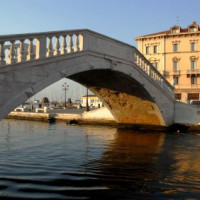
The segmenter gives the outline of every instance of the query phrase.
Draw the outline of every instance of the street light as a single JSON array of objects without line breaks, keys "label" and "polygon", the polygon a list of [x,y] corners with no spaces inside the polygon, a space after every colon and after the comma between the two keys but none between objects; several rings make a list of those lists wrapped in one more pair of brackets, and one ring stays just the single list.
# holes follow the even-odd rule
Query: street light
[{"label": "street light", "polygon": [[66,82],[62,85],[62,89],[64,90],[64,108],[66,108],[66,91],[68,90],[69,86],[69,84],[68,86]]},{"label": "street light", "polygon": [[89,111],[88,98],[88,87],[86,87],[86,111]]}]

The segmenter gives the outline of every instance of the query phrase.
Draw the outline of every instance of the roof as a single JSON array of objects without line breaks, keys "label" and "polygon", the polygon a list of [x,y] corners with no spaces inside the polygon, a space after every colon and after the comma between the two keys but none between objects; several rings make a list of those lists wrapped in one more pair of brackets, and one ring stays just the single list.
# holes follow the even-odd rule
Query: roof
[{"label": "roof", "polygon": [[[156,35],[167,35],[165,34],[170,33],[169,29],[168,31],[157,32],[155,33],[144,35],[139,37],[153,36]],[[139,38],[138,36],[137,38]]]},{"label": "roof", "polygon": [[173,28],[177,28],[181,30],[180,31],[179,33],[185,33],[189,32],[189,28],[192,27],[196,27],[197,29],[197,31],[199,31],[199,27],[196,22],[194,22],[186,28],[181,28],[180,26],[176,25],[173,26],[168,30],[154,33],[141,36],[135,38],[135,40],[146,37],[156,36],[160,36],[172,34],[172,30]]}]

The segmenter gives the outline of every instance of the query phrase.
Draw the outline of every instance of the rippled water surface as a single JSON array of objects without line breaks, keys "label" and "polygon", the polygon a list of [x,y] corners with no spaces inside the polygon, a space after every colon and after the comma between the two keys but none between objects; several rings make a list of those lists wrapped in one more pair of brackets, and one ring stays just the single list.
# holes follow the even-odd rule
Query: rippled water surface
[{"label": "rippled water surface", "polygon": [[95,126],[70,126],[63,123],[51,124],[36,122],[8,120],[4,120],[0,122],[0,199],[90,199],[194,199],[200,199],[200,135],[188,133],[139,133],[134,131],[120,130],[114,128]]}]

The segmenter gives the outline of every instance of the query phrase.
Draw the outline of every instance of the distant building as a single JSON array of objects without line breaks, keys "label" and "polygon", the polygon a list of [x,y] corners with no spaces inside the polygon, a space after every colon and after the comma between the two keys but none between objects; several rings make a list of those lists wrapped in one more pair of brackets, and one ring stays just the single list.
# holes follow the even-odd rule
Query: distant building
[{"label": "distant building", "polygon": [[[88,95],[88,105],[89,107],[98,108],[102,107],[103,105],[102,101],[95,95],[90,95],[92,94]],[[81,105],[82,107],[86,107],[87,96],[85,95],[86,96],[82,96],[81,99]]]},{"label": "distant building", "polygon": [[180,26],[176,25],[165,31],[142,36],[135,38],[136,42],[137,42],[139,51],[151,62],[154,67],[158,69],[175,88],[175,96],[176,100],[184,102],[190,102],[193,100],[200,100],[200,29],[196,22],[194,22],[186,28],[181,28]]}]

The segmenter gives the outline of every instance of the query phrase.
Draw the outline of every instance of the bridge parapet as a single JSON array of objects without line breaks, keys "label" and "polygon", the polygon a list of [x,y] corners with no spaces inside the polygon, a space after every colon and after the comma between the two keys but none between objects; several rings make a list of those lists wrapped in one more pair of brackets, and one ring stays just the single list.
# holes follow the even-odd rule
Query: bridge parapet
[{"label": "bridge parapet", "polygon": [[83,34],[81,30],[76,30],[74,31],[59,31],[39,33],[24,34],[10,35],[0,36],[0,66],[4,66],[17,63],[44,58],[61,55],[70,54],[68,53],[78,52],[83,50]]},{"label": "bridge parapet", "polygon": [[163,89],[169,94],[170,94],[170,96],[174,97],[174,88],[164,77],[147,59],[138,51],[136,51],[135,54],[135,62],[139,68],[153,80]]}]

